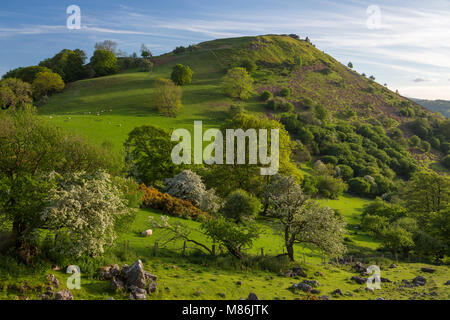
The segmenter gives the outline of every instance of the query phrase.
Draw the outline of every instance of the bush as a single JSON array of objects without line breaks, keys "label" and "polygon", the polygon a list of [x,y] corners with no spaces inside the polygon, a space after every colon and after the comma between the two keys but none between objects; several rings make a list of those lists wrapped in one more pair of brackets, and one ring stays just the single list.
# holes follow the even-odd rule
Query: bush
[{"label": "bush", "polygon": [[268,101],[268,100],[273,98],[273,94],[270,91],[266,90],[262,92],[260,96],[260,100],[265,102]]},{"label": "bush", "polygon": [[447,155],[443,158],[442,162],[445,167],[449,169],[450,169],[450,154],[448,155]]},{"label": "bush", "polygon": [[230,112],[230,117],[232,118],[236,115],[240,113],[245,112],[245,108],[241,105],[230,105],[229,114]]},{"label": "bush", "polygon": [[287,97],[289,96],[291,92],[289,88],[288,88],[285,87],[281,89],[278,95],[282,97]]},{"label": "bush", "polygon": [[253,78],[248,74],[247,70],[241,67],[236,67],[229,70],[223,80],[222,87],[223,92],[229,96],[233,98],[238,98],[242,100],[246,100],[252,95],[253,91]]},{"label": "bush", "polygon": [[146,187],[145,185],[141,185],[141,190],[144,191],[143,200],[143,207],[155,209],[160,210],[169,215],[182,218],[196,220],[200,220],[208,216],[208,214],[194,206],[191,202],[177,198],[173,197],[166,193],[163,193],[152,187]]},{"label": "bush", "polygon": [[413,135],[409,140],[411,146],[416,147],[420,145],[421,141],[421,140],[417,135]]},{"label": "bush", "polygon": [[255,197],[247,193],[246,191],[238,189],[230,194],[227,198],[223,209],[222,210],[223,214],[227,217],[233,219],[238,222],[241,222],[245,220],[250,220],[254,218],[261,209],[261,204],[259,200]]},{"label": "bush", "polygon": [[421,144],[421,149],[425,152],[430,152],[431,148],[430,142],[429,144],[427,141],[422,141]]},{"label": "bush", "polygon": [[294,109],[294,107],[292,103],[288,102],[283,98],[279,97],[275,97],[274,99],[268,101],[267,106],[271,109],[276,112],[292,112]]},{"label": "bush", "polygon": [[364,196],[369,194],[370,192],[371,184],[366,179],[359,177],[355,178],[353,178],[349,180],[348,185],[349,185],[349,189],[352,193],[362,195]]},{"label": "bush", "polygon": [[176,85],[180,86],[191,83],[192,79],[193,72],[189,66],[187,66],[180,64],[176,64],[173,68],[171,75],[172,80]]},{"label": "bush", "polygon": [[302,102],[303,107],[307,109],[309,109],[313,108],[314,104],[313,100],[307,97],[305,97]]}]

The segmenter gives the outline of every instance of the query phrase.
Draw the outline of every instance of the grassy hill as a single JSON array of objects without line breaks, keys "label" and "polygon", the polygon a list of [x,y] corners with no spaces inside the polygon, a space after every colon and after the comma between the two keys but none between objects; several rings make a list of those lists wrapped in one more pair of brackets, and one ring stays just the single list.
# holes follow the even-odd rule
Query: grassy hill
[{"label": "grassy hill", "polygon": [[[308,98],[325,106],[334,121],[340,120],[343,110],[353,110],[358,121],[372,123],[375,119],[388,129],[398,125],[406,137],[412,136],[409,123],[420,117],[439,118],[435,114],[419,105],[390,91],[386,88],[346,67],[308,42],[287,36],[265,36],[222,39],[201,43],[182,54],[169,53],[154,58],[155,66],[150,74],[133,69],[115,75],[79,81],[68,85],[62,93],[53,95],[48,103],[39,108],[39,115],[59,126],[78,133],[99,144],[107,141],[112,143],[115,151],[120,152],[128,133],[138,125],[155,125],[169,129],[182,128],[192,129],[194,120],[202,120],[204,128],[219,127],[226,118],[231,104],[242,104],[249,113],[277,116],[256,94],[246,102],[235,101],[223,94],[221,88],[222,78],[230,67],[237,66],[244,59],[254,60],[259,68],[251,74],[255,80],[255,92],[269,90],[276,94],[284,87],[290,88],[292,93],[289,100],[298,112],[305,112],[304,99]],[[181,258],[178,251],[182,244],[177,243],[153,255],[154,243],[160,239],[158,233],[150,238],[142,238],[139,233],[148,228],[148,216],[161,216],[160,212],[140,210],[132,227],[121,236],[116,247],[99,262],[104,265],[110,263],[129,264],[140,258],[148,269],[159,276],[159,290],[150,299],[240,299],[252,291],[264,299],[283,299],[306,298],[305,294],[291,292],[288,287],[303,280],[283,277],[280,268],[276,269],[270,259],[258,261],[250,260],[249,265],[238,265],[226,257],[211,260],[191,254]],[[449,286],[444,285],[450,276],[448,266],[438,266],[435,273],[427,276],[428,281],[425,287],[405,289],[400,288],[400,281],[422,275],[420,268],[426,265],[419,263],[400,263],[398,268],[392,270],[387,267],[392,261],[381,257],[376,250],[381,244],[358,229],[362,207],[371,200],[345,195],[335,200],[320,200],[322,204],[339,210],[347,222],[346,241],[349,251],[365,257],[367,263],[376,263],[382,266],[382,276],[397,282],[383,285],[375,294],[366,292],[363,286],[349,280],[354,274],[349,268],[321,263],[320,253],[297,247],[296,258],[305,269],[310,279],[317,279],[321,284],[321,294],[329,295],[339,287],[345,294],[338,299],[374,299],[379,296],[394,299],[446,299],[450,297]],[[178,63],[189,65],[194,72],[192,84],[183,87],[183,109],[176,118],[163,117],[154,108],[154,82],[158,77],[169,78],[173,66]],[[28,295],[38,297],[39,287],[44,281],[44,274],[56,273],[60,280],[66,279],[64,272],[37,268],[32,273],[12,264],[0,277],[0,299],[11,299],[21,294],[16,284],[25,282],[36,289]],[[108,282],[96,280],[94,266],[86,264],[82,290],[74,292],[75,298],[102,299],[113,296],[118,299],[127,299],[126,295],[114,294],[110,291]],[[248,252],[253,258],[259,255],[262,247],[269,256],[284,252],[282,238],[261,218],[258,222],[267,231]],[[405,106],[415,110],[413,117],[406,117],[400,112]],[[438,150],[432,150],[431,158],[441,156]],[[326,276],[313,276],[319,270]],[[438,297],[429,295],[431,291],[438,292]],[[194,227],[196,222],[183,220]],[[242,281],[242,286],[236,286],[236,281]]]},{"label": "grassy hill", "polygon": [[450,117],[450,101],[444,100],[432,100],[416,99],[412,98],[411,100],[412,100],[428,109],[433,111],[434,112],[438,112],[448,118]]},{"label": "grassy hill", "polygon": [[[331,114],[338,116],[340,112],[349,108],[355,110],[359,119],[365,121],[376,119],[383,123],[397,121],[407,136],[411,135],[405,124],[415,119],[401,116],[400,111],[402,104],[416,108],[418,117],[424,114],[431,115],[431,112],[409,100],[394,93],[373,81],[362,76],[343,65],[308,42],[285,36],[270,36],[264,36],[223,39],[206,42],[194,46],[192,50],[181,54],[168,53],[154,58],[155,66],[151,74],[129,71],[111,76],[85,80],[70,84],[63,93],[52,96],[49,103],[39,108],[39,114],[52,117],[53,121],[66,127],[76,129],[98,142],[111,139],[119,149],[126,134],[137,125],[153,123],[166,128],[191,127],[194,120],[203,120],[206,127],[218,126],[225,117],[230,104],[237,103],[223,94],[220,86],[222,78],[230,67],[239,65],[240,61],[247,58],[257,62],[258,68],[252,75],[255,80],[255,92],[261,92],[268,88],[275,94],[283,87],[289,87],[292,93],[289,99],[295,106],[296,110],[303,110],[303,98],[310,98],[317,103],[323,104]],[[180,115],[175,118],[167,118],[159,115],[153,105],[154,82],[157,77],[169,78],[172,67],[178,63],[189,65],[194,71],[192,84],[183,88],[183,109]],[[272,111],[255,96],[244,103],[247,111],[271,115]]]}]

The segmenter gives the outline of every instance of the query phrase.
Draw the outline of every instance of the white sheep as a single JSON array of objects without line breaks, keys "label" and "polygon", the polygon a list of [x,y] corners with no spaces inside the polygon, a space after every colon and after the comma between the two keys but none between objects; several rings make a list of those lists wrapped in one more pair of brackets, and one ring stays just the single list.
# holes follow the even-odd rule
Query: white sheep
[{"label": "white sheep", "polygon": [[152,230],[150,229],[143,231],[142,234],[143,237],[147,237],[152,236]]}]

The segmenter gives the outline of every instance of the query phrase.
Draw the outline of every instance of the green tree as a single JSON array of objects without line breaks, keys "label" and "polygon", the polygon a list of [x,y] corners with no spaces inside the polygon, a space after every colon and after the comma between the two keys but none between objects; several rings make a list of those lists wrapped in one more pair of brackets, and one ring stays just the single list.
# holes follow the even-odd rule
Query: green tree
[{"label": "green tree", "polygon": [[21,67],[10,71],[5,74],[2,78],[2,79],[13,78],[19,79],[30,84],[34,81],[35,78],[38,73],[48,71],[52,71],[51,69],[41,66],[31,66],[27,67]]},{"label": "green tree", "polygon": [[350,69],[353,69],[353,65],[351,61],[350,63],[349,61],[348,66]]},{"label": "green tree", "polygon": [[124,145],[127,152],[126,162],[129,175],[134,176],[140,182],[150,185],[157,183],[162,183],[166,178],[170,178],[181,171],[183,167],[173,164],[171,157],[171,152],[176,143],[171,141],[171,136],[169,132],[163,129],[152,126],[142,126],[134,128],[130,133]]},{"label": "green tree", "polygon": [[416,147],[420,145],[421,141],[419,137],[415,135],[413,135],[409,140],[411,146]]},{"label": "green tree", "polygon": [[142,58],[147,59],[152,58],[152,54],[150,50],[144,45],[146,44],[142,44],[141,47],[141,54]]},{"label": "green tree", "polygon": [[22,107],[29,104],[33,103],[32,94],[32,89],[31,85],[19,79],[11,78],[6,78],[0,82],[0,107],[3,109],[13,108],[18,107]]},{"label": "green tree", "polygon": [[234,98],[238,98],[242,100],[246,100],[250,97],[253,92],[253,79],[244,68],[240,67],[236,67],[229,70],[223,80],[222,86],[224,93]]},{"label": "green tree", "polygon": [[182,95],[182,91],[180,87],[176,86],[171,80],[163,79],[160,78],[155,81],[155,88],[156,86],[155,94],[155,103],[158,111],[163,114],[170,117],[175,117],[181,111],[182,107],[181,99]]},{"label": "green tree", "polygon": [[205,221],[201,226],[207,236],[216,243],[224,246],[228,250],[230,254],[239,259],[243,259],[243,255],[242,250],[245,248],[250,248],[255,240],[258,238],[261,232],[259,226],[254,223],[245,223],[237,224],[230,220],[223,217],[214,217]]},{"label": "green tree", "polygon": [[192,80],[193,72],[189,66],[184,65],[180,64],[176,64],[173,68],[171,75],[171,78],[174,83],[179,86],[190,84]]},{"label": "green tree", "polygon": [[108,50],[98,49],[93,53],[95,54],[91,57],[90,64],[94,71],[96,76],[104,76],[116,73],[118,70],[117,59],[114,53]]},{"label": "green tree", "polygon": [[55,92],[59,92],[63,90],[65,85],[63,80],[59,74],[52,72],[42,72],[38,73],[33,83],[33,94],[37,97],[47,96]]},{"label": "green tree", "polygon": [[65,83],[73,82],[82,79],[86,77],[86,70],[84,66],[86,58],[85,52],[79,49],[74,50],[64,49],[57,54],[53,57],[40,62],[39,66],[48,68],[57,73],[61,76]]},{"label": "green tree", "polygon": [[244,190],[238,189],[230,194],[226,199],[222,212],[226,217],[234,220],[239,223],[246,221],[252,220],[258,213],[261,209],[261,204],[259,200],[255,197],[249,194]]},{"label": "green tree", "polygon": [[394,225],[387,228],[382,234],[382,239],[384,247],[389,250],[396,259],[399,252],[402,252],[404,256],[407,256],[409,252],[414,246],[413,235],[412,233],[397,225]]},{"label": "green tree", "polygon": [[450,178],[447,176],[442,176],[432,171],[427,172],[423,171],[415,174],[408,182],[404,192],[403,196],[406,201],[406,207],[411,216],[417,219],[417,220],[424,230],[429,230],[433,220],[449,207],[450,195]]},{"label": "green tree", "polygon": [[290,177],[282,176],[278,175],[272,180],[271,184],[267,186],[263,196],[263,200],[268,207],[267,211],[269,215],[275,219],[280,231],[283,236],[288,255],[291,261],[294,261],[294,244],[306,244],[311,245],[333,256],[340,256],[345,250],[343,243],[344,228],[345,224],[343,218],[330,209],[310,200],[304,194],[299,185]]}]

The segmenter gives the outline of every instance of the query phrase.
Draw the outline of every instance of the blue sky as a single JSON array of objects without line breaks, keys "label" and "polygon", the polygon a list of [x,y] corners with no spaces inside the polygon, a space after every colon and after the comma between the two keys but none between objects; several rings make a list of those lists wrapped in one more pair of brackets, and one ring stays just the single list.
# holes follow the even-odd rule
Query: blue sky
[{"label": "blue sky", "polygon": [[[309,36],[316,46],[346,64],[351,60],[357,71],[372,75],[382,84],[387,83],[390,89],[399,90],[401,94],[413,97],[433,99],[450,99],[450,0],[406,1],[308,0],[229,0],[225,1],[207,0],[167,0],[163,1],[145,0],[119,0],[0,1],[0,75],[15,67],[33,65],[65,48],[82,48],[90,57],[95,43],[107,39],[117,41],[119,49],[129,54],[138,51],[143,42],[156,54],[168,52],[178,45],[187,45],[218,38],[275,33],[295,33],[303,38]],[[67,15],[66,10],[69,5],[78,5],[81,10],[81,30],[69,30],[66,26]],[[372,4],[380,7],[380,18],[376,28],[369,28],[367,22],[373,15],[367,11]]]}]

